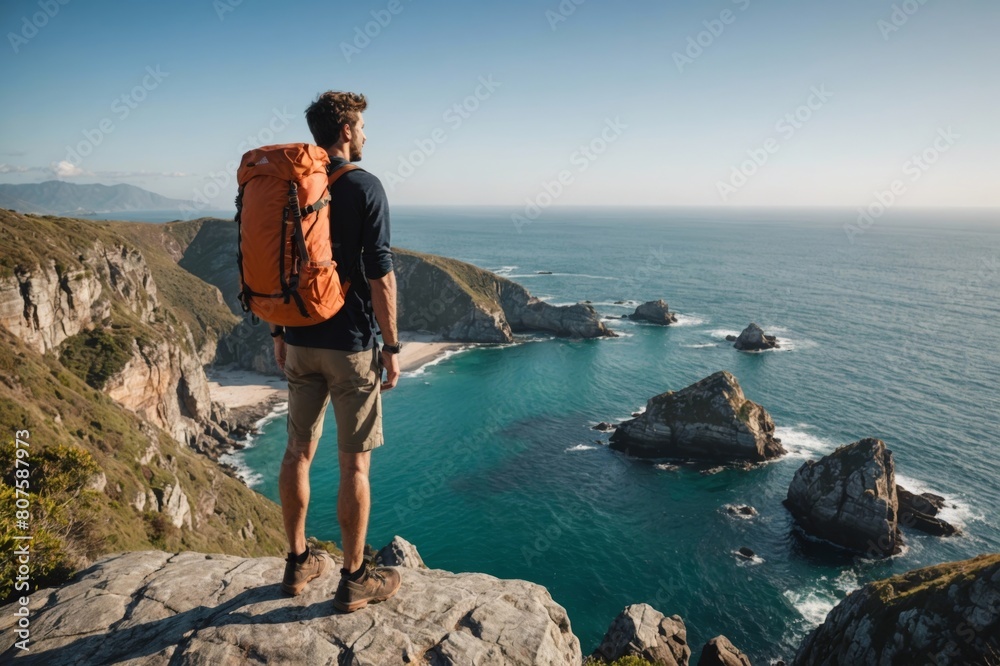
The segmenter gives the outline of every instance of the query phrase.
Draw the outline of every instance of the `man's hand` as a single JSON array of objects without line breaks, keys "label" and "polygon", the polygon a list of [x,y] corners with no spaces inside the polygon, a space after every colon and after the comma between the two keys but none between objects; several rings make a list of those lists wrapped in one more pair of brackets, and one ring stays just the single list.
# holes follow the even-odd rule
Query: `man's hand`
[{"label": "man's hand", "polygon": [[398,354],[391,353],[381,350],[381,357],[382,365],[386,372],[386,380],[381,383],[381,390],[386,391],[392,389],[397,385],[400,375]]},{"label": "man's hand", "polygon": [[274,343],[274,354],[276,362],[280,370],[284,373],[287,348],[283,336],[273,337]]}]

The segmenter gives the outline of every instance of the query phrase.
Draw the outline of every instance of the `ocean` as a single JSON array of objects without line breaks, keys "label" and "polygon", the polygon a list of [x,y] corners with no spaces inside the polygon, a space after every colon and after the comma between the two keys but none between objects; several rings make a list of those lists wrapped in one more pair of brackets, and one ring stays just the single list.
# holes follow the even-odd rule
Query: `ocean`
[{"label": "ocean", "polygon": [[[612,619],[628,604],[643,602],[684,619],[695,658],[707,640],[724,633],[757,664],[791,657],[798,642],[844,595],[867,582],[922,566],[1000,551],[998,431],[1000,360],[1000,225],[994,212],[895,212],[852,237],[843,228],[858,218],[851,211],[698,211],[641,209],[551,209],[519,229],[507,208],[394,210],[393,239],[397,246],[459,258],[509,277],[555,305],[589,300],[621,337],[581,341],[533,333],[516,344],[471,348],[407,375],[384,399],[386,444],[372,455],[373,501],[368,541],[379,548],[397,534],[414,543],[430,567],[530,580],[545,586],[566,609],[586,655],[596,647]],[[895,454],[898,481],[913,491],[932,491],[948,498],[946,518],[962,526],[963,536],[944,539],[906,530],[906,551],[886,561],[855,558],[798,537],[782,501],[795,470],[805,461],[867,436],[882,438]],[[590,428],[598,422],[625,420],[655,394],[680,389],[720,369],[734,373],[748,397],[766,407],[789,454],[759,468],[702,474],[706,466],[671,466],[629,459],[607,447],[607,437]],[[334,507],[338,481],[333,427],[326,432],[313,467],[308,533],[340,542]],[[259,491],[277,501],[276,477],[284,445],[284,419],[269,422],[241,456]],[[782,349],[758,354],[739,353],[723,340],[753,321],[779,337]],[[661,298],[681,316],[678,325],[660,327],[619,319],[639,302]],[[732,517],[724,506],[749,503],[760,512],[752,520]],[[750,562],[734,554],[743,545],[757,552]]]}]

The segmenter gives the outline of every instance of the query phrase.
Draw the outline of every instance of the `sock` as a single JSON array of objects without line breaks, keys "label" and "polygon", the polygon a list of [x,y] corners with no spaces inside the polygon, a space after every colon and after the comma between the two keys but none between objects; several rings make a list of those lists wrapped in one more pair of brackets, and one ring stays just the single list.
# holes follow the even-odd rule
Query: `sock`
[{"label": "sock", "polygon": [[308,547],[303,553],[295,556],[296,563],[300,565],[305,563],[307,561],[309,553]]},{"label": "sock", "polygon": [[360,566],[353,573],[348,571],[347,569],[341,568],[341,575],[355,582],[359,581],[363,578],[365,571],[364,562],[363,560]]}]

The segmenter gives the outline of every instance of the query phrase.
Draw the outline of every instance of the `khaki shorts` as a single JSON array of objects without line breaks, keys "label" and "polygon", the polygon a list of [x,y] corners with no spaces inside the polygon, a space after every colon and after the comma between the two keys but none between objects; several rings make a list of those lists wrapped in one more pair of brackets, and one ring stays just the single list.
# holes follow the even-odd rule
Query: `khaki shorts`
[{"label": "khaki shorts", "polygon": [[289,390],[288,434],[291,439],[311,442],[320,440],[328,403],[332,400],[337,426],[338,449],[348,452],[362,452],[371,450],[383,444],[380,374],[376,350],[351,352],[287,345],[285,369]]}]

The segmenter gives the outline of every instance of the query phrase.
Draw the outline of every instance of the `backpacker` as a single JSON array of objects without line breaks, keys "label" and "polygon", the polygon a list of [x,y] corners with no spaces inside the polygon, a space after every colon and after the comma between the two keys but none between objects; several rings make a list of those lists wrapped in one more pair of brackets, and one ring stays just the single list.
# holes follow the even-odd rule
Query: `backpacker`
[{"label": "backpacker", "polygon": [[302,326],[320,323],[336,314],[343,305],[351,281],[340,282],[334,258],[331,230],[329,189],[339,177],[357,166],[346,164],[328,176],[329,157],[326,151],[314,145],[299,143],[259,147],[244,154],[237,174],[238,190],[235,220],[238,226],[238,259],[241,289],[239,297],[244,310],[252,312],[263,321],[280,326]]}]

